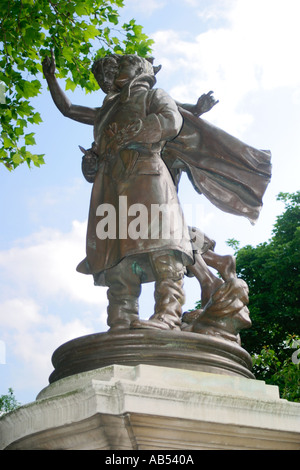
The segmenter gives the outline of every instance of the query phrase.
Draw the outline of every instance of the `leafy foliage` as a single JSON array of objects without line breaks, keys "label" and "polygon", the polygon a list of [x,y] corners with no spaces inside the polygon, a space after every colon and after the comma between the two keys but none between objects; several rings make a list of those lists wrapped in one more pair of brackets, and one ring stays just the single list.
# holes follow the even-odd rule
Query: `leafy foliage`
[{"label": "leafy foliage", "polygon": [[285,202],[285,212],[278,217],[274,226],[271,241],[260,244],[256,247],[248,246],[242,248],[236,252],[237,274],[248,283],[250,293],[250,308],[253,327],[243,333],[243,339],[249,351],[262,347],[267,343],[276,349],[289,334],[300,334],[300,313],[299,309],[300,279],[300,192],[293,194],[279,194],[278,199]]},{"label": "leafy foliage", "polygon": [[99,88],[91,72],[91,65],[94,60],[109,53],[135,53],[145,57],[150,51],[150,47],[153,42],[142,31],[142,27],[136,24],[134,19],[120,26],[118,9],[124,6],[124,0],[1,0],[0,9],[0,121],[1,125],[0,138],[0,160],[10,171],[24,162],[38,166],[44,163],[43,155],[35,155],[26,148],[35,145],[35,133],[27,131],[28,124],[37,125],[43,120],[30,101],[41,92],[42,61],[53,48],[58,71],[58,78],[66,78],[66,89],[74,90],[77,85],[89,92]]},{"label": "leafy foliage", "polygon": [[249,307],[253,326],[249,329],[241,332],[243,347],[254,357],[254,371],[257,378],[264,380],[268,383],[276,383],[280,388],[282,396],[292,398],[296,401],[300,401],[300,374],[299,365],[292,361],[293,351],[292,346],[298,341],[300,333],[300,304],[299,300],[300,288],[300,191],[293,194],[280,193],[277,198],[285,203],[285,210],[283,214],[277,217],[270,240],[255,247],[247,246],[237,250],[236,254],[237,270],[238,277],[242,278],[249,285]]},{"label": "leafy foliage", "polygon": [[267,383],[276,384],[279,388],[281,395],[281,397],[290,401],[300,402],[300,368],[299,366],[300,360],[299,356],[300,352],[300,336],[292,335],[288,335],[286,339],[281,345],[281,350],[285,354],[276,354],[274,350],[268,345],[264,346],[260,353],[253,355],[253,369],[256,377],[266,381]]},{"label": "leafy foliage", "polygon": [[13,391],[10,387],[7,395],[4,395],[0,396],[0,415],[7,412],[12,411],[20,406],[15,397]]}]

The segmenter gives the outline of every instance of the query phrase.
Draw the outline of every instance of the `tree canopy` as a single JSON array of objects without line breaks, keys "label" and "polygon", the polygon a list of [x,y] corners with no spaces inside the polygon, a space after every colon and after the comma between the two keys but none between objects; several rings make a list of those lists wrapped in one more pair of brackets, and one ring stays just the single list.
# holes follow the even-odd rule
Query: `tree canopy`
[{"label": "tree canopy", "polygon": [[0,396],[0,416],[3,414],[14,410],[20,406],[20,404],[16,399],[13,391],[12,388],[8,388],[8,394]]},{"label": "tree canopy", "polygon": [[[300,191],[292,194],[288,193],[280,193],[277,199],[285,203],[285,210],[276,220],[270,240],[255,247],[249,245],[236,250],[237,275],[249,285],[249,308],[253,326],[248,330],[242,330],[241,335],[243,347],[254,357],[254,372],[257,378],[279,385],[283,397],[291,400],[300,401],[300,370],[297,350],[300,350],[300,206]],[[235,241],[230,239],[229,244],[237,248]]]},{"label": "tree canopy", "polygon": [[88,93],[99,88],[91,72],[91,66],[94,60],[109,53],[126,54],[136,53],[144,58],[150,52],[153,41],[143,33],[143,28],[133,19],[121,25],[119,9],[124,7],[124,0],[2,0],[0,6],[0,121],[1,125],[0,138],[0,161],[7,169],[12,170],[22,163],[39,166],[44,163],[43,155],[34,155],[27,148],[35,144],[35,133],[27,130],[29,124],[40,124],[42,117],[34,108],[30,100],[42,92],[42,61],[53,48],[58,71],[57,77],[66,79],[66,89],[74,90],[78,85]]}]

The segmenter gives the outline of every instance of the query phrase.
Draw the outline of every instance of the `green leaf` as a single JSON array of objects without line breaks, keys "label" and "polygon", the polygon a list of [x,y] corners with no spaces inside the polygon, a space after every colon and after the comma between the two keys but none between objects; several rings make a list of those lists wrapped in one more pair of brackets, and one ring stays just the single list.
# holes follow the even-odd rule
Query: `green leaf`
[{"label": "green leaf", "polygon": [[12,157],[12,161],[13,161],[15,165],[19,165],[23,160],[19,153],[14,153]]},{"label": "green leaf", "polygon": [[[0,153],[0,160],[10,171],[25,161],[29,167],[31,163],[38,165],[40,160],[32,160],[30,154],[26,155],[26,146],[35,144],[34,133],[29,133],[24,138],[24,130],[28,124],[37,125],[42,121],[40,114],[36,112],[32,99],[40,93],[44,78],[41,64],[43,59],[51,56],[51,48],[54,52],[56,63],[56,77],[66,80],[66,89],[74,90],[78,85],[88,92],[98,89],[98,85],[94,77],[90,78],[91,65],[96,57],[102,57],[109,53],[123,53],[125,50],[130,53],[137,53],[144,56],[150,52],[150,41],[134,19],[124,25],[120,22],[119,8],[124,7],[124,0],[83,0],[53,1],[19,0],[11,1],[5,0],[1,2],[0,55],[0,102],[2,131]],[[129,35],[123,43],[124,31]],[[25,149],[21,146],[24,139]],[[112,25],[111,30],[107,25]]]},{"label": "green leaf", "polygon": [[109,22],[110,22],[116,25],[118,24],[118,15],[116,14],[110,14],[112,15],[108,15],[108,18]]},{"label": "green leaf", "polygon": [[67,46],[63,48],[61,52],[63,56],[67,61],[72,62],[72,61],[74,57],[74,52],[72,48]]},{"label": "green leaf", "polygon": [[32,117],[34,125],[35,124],[40,124],[42,121],[43,123],[43,121],[39,112],[35,112],[37,113],[34,113],[33,117]]},{"label": "green leaf", "polygon": [[25,137],[25,145],[35,145],[36,143],[36,142],[34,137],[35,133],[29,133],[31,134],[26,134]]},{"label": "green leaf", "polygon": [[3,142],[3,146],[6,150],[6,148],[10,148],[14,145],[13,144],[12,140],[5,135],[3,137],[2,135]]},{"label": "green leaf", "polygon": [[77,85],[69,78],[67,78],[66,83],[65,89],[68,90],[69,90],[69,89],[73,91],[75,90]]},{"label": "green leaf", "polygon": [[95,25],[91,24],[89,25],[87,25],[83,34],[84,34],[85,41],[86,40],[93,39],[97,36],[99,35],[99,31],[96,27]]},{"label": "green leaf", "polygon": [[80,16],[84,16],[87,12],[87,8],[84,3],[80,3],[76,5],[75,6],[75,12]]}]

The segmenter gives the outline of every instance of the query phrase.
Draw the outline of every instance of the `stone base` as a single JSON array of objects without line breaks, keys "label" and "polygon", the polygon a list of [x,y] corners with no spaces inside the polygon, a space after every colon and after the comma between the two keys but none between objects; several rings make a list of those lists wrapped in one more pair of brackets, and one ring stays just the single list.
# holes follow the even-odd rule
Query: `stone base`
[{"label": "stone base", "polygon": [[62,345],[54,353],[52,359],[54,370],[49,379],[50,383],[65,377],[114,364],[130,366],[135,366],[141,364],[155,365],[167,367],[174,367],[186,370],[192,370],[253,378],[251,356],[238,343],[214,336],[189,332],[154,330],[156,329],[134,330],[127,329],[114,333],[99,333],[77,338]]},{"label": "stone base", "polygon": [[54,450],[62,449],[79,450],[182,450],[221,449],[242,450],[251,449],[300,450],[300,405],[280,399],[277,387],[267,385],[263,382],[241,377],[146,365],[130,366],[117,365],[78,374],[54,382],[40,392],[36,401],[2,417],[0,421],[0,449],[17,450],[45,449]]}]

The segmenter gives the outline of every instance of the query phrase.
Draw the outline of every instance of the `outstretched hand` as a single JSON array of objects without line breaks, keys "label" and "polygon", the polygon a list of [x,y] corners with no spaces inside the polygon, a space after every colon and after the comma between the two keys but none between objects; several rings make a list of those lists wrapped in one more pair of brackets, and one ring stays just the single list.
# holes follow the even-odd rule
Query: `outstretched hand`
[{"label": "outstretched hand", "polygon": [[54,75],[55,73],[56,67],[54,53],[52,48],[51,51],[51,58],[47,57],[43,60],[42,64],[43,70],[45,77],[50,75]]},{"label": "outstretched hand", "polygon": [[216,100],[213,96],[213,91],[211,91],[206,94],[204,94],[199,98],[195,107],[196,114],[199,116],[211,110],[219,101],[220,100]]}]

